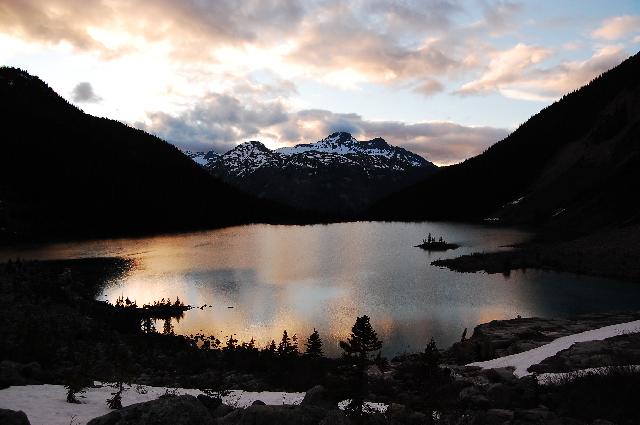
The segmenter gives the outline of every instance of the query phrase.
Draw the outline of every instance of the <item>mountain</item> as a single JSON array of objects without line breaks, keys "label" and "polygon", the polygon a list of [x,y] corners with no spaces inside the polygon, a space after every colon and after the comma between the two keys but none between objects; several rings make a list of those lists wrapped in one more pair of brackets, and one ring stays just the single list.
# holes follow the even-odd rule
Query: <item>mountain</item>
[{"label": "mountain", "polygon": [[368,213],[369,218],[407,220],[488,220],[509,223],[543,225],[558,231],[579,233],[618,223],[636,223],[640,217],[638,198],[640,191],[640,55],[636,55],[536,114],[511,134],[479,155],[458,164],[442,168],[434,175],[377,203]]},{"label": "mountain", "polygon": [[434,172],[438,168],[423,158],[402,148],[390,145],[384,139],[378,138],[368,141],[358,141],[349,133],[337,132],[318,142],[271,150],[257,140],[241,144],[222,155],[212,153],[195,155],[186,153],[195,161],[201,164],[215,176],[242,190],[262,198],[272,200],[298,208],[315,211],[339,218],[350,218],[356,216],[380,197],[407,186]]},{"label": "mountain", "polygon": [[0,242],[52,238],[63,239],[191,229],[257,221],[285,221],[295,218],[290,210],[251,197],[214,178],[173,146],[154,136],[112,120],[90,116],[66,101],[39,79],[19,69],[4,67],[0,69],[0,125],[2,132],[0,139]]},{"label": "mountain", "polygon": [[198,152],[184,151],[183,153],[191,159],[198,164],[203,166],[208,164],[211,161],[217,159],[220,155],[212,151],[206,152]]}]

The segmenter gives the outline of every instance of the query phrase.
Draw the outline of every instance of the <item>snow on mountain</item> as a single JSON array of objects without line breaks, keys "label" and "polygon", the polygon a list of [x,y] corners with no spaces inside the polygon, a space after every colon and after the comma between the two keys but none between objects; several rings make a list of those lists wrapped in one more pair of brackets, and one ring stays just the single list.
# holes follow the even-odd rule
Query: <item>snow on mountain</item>
[{"label": "snow on mountain", "polygon": [[195,162],[201,166],[205,166],[212,162],[216,161],[220,156],[220,155],[213,151],[206,152],[201,152],[183,151],[183,153]]},{"label": "snow on mountain", "polygon": [[222,155],[218,155],[212,151],[206,154],[202,152],[184,152],[193,160],[211,170],[214,174],[241,177],[252,174],[259,169],[271,168],[290,169],[294,168],[309,169],[345,167],[358,167],[366,172],[373,170],[406,171],[413,168],[433,166],[430,162],[419,156],[402,148],[390,145],[382,137],[367,141],[359,141],[350,134],[345,132],[337,132],[317,142],[270,150],[263,144],[257,141],[249,141],[239,145]]},{"label": "snow on mountain", "polygon": [[417,167],[424,166],[430,163],[418,155],[417,155],[402,148],[389,145],[383,138],[377,138],[367,141],[359,141],[350,134],[345,132],[337,132],[315,143],[301,144],[291,147],[276,149],[275,152],[285,155],[291,155],[308,152],[320,152],[331,153],[340,155],[359,154],[370,156],[381,156],[390,159],[395,159],[405,163],[410,166]]},{"label": "snow on mountain", "polygon": [[216,163],[211,165],[214,168],[224,168],[226,172],[234,175],[240,177],[254,172],[261,167],[276,167],[280,166],[282,162],[280,156],[269,149],[263,143],[256,141],[248,141],[237,146],[220,157]]}]

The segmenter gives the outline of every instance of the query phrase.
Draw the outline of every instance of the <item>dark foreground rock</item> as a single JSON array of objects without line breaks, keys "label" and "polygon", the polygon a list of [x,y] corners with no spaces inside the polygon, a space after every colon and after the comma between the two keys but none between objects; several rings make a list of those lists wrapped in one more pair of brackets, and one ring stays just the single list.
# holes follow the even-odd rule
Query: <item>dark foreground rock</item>
[{"label": "dark foreground rock", "polygon": [[5,425],[31,425],[25,413],[21,411],[15,411],[7,409],[0,409],[0,424]]},{"label": "dark foreground rock", "polygon": [[91,420],[87,425],[189,425],[193,424],[208,425],[216,424],[213,418],[205,406],[196,397],[185,395],[172,397],[164,397],[151,401],[132,405]]},{"label": "dark foreground rock", "polygon": [[[220,419],[217,423],[227,425],[318,425],[329,416],[327,410],[312,406],[277,406],[253,405],[245,409],[237,409]],[[325,421],[324,424],[337,423],[341,422],[329,422]],[[338,416],[331,415],[331,417],[337,420]]]},{"label": "dark foreground rock", "polygon": [[302,406],[313,406],[320,407],[326,409],[337,409],[338,401],[332,398],[327,390],[321,385],[317,385],[307,391],[303,400],[301,403]]}]

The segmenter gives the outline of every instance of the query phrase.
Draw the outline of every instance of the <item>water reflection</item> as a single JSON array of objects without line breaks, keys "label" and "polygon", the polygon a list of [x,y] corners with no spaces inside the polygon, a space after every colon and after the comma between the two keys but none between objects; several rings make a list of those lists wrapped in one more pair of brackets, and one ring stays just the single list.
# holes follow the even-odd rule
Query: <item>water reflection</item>
[{"label": "water reflection", "polygon": [[[461,274],[430,266],[430,261],[476,251],[503,249],[526,238],[527,234],[519,230],[444,223],[369,223],[364,222],[309,226],[286,226],[254,225],[180,235],[61,244],[0,253],[0,257],[45,258],[64,258],[102,256],[125,256],[136,260],[136,266],[126,275],[108,285],[100,298],[114,301],[122,295],[141,305],[162,298],[179,298],[193,306],[212,305],[208,308],[191,310],[178,322],[169,323],[177,333],[204,333],[222,338],[234,332],[240,341],[254,337],[262,347],[273,339],[278,340],[284,329],[305,339],[316,327],[325,341],[326,352],[337,354],[337,342],[347,336],[356,316],[368,313],[383,342],[386,354],[421,350],[432,336],[444,347],[459,339],[464,329],[489,320],[523,316],[555,316],[585,312],[640,308],[640,287],[625,283],[538,271],[514,272],[507,279],[501,275]],[[463,245],[459,250],[436,253],[413,248],[429,233],[445,236],[446,241]],[[162,331],[164,323],[157,323],[158,330]]]}]

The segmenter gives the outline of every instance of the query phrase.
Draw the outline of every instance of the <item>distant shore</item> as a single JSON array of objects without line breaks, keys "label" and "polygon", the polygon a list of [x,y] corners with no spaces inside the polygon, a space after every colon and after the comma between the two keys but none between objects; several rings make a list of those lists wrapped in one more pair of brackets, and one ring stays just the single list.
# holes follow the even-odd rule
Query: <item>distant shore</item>
[{"label": "distant shore", "polygon": [[591,235],[566,241],[536,242],[521,245],[509,251],[475,253],[450,259],[443,259],[432,262],[433,265],[443,267],[459,272],[475,272],[500,273],[507,274],[514,270],[527,269],[538,269],[628,280],[640,282],[640,226],[630,226],[622,228],[604,230]]}]

